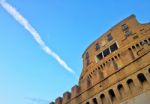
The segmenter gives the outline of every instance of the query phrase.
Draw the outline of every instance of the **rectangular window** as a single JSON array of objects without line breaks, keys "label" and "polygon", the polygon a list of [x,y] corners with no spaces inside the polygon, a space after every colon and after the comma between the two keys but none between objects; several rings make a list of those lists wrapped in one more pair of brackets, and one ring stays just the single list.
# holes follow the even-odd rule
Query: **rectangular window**
[{"label": "rectangular window", "polygon": [[123,31],[127,29],[128,29],[128,25],[127,24],[123,24],[121,27]]},{"label": "rectangular window", "polygon": [[104,57],[105,57],[110,54],[109,48],[108,48],[103,51]]},{"label": "rectangular window", "polygon": [[110,48],[111,52],[113,52],[118,49],[118,47],[116,43],[115,43],[111,45]]},{"label": "rectangular window", "polygon": [[128,29],[126,30],[125,31],[125,36],[128,36],[132,34],[132,32]]},{"label": "rectangular window", "polygon": [[96,51],[100,49],[100,46],[97,42],[96,47]]},{"label": "rectangular window", "polygon": [[100,52],[97,56],[97,59],[100,60],[103,58],[102,52],[101,54]]},{"label": "rectangular window", "polygon": [[111,34],[110,34],[106,37],[108,37],[108,41],[111,41],[113,38]]}]

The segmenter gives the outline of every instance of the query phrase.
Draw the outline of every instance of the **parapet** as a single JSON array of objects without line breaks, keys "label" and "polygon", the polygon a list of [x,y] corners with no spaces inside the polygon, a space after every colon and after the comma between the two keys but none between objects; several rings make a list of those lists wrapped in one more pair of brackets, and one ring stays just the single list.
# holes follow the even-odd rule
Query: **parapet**
[{"label": "parapet", "polygon": [[62,97],[58,97],[55,101],[55,104],[62,104],[63,100]]},{"label": "parapet", "polygon": [[63,95],[63,104],[67,103],[71,98],[71,93],[67,91],[67,93],[66,91]]},{"label": "parapet", "polygon": [[77,85],[76,85],[72,87],[71,91],[72,93],[71,94],[71,98],[73,98],[77,96],[80,92],[80,87]]}]

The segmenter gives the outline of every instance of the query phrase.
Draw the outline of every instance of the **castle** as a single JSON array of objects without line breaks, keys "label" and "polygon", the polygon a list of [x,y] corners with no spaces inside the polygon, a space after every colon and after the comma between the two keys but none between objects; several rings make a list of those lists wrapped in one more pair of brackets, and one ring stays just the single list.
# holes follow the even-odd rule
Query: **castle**
[{"label": "castle", "polygon": [[71,92],[64,92],[63,97],[59,97],[54,101],[49,104],[142,104],[142,103],[146,104],[150,104],[150,23],[146,23],[142,24],[137,21],[135,16],[131,15],[113,27],[104,34],[99,38],[92,43],[85,51],[82,56],[83,60],[83,69],[79,80],[79,84],[72,87]]}]

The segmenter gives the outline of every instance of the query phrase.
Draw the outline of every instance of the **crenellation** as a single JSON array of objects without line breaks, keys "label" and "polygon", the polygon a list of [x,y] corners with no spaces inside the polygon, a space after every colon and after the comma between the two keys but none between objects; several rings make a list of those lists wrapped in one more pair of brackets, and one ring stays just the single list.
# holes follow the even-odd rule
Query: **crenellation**
[{"label": "crenellation", "polygon": [[55,104],[62,104],[63,100],[63,98],[62,97],[58,97],[55,101]]},{"label": "crenellation", "polygon": [[72,87],[71,92],[72,92],[71,95],[72,95],[71,98],[73,98],[79,95],[80,93],[80,87],[77,85],[76,85]]},{"label": "crenellation", "polygon": [[71,93],[67,91],[67,93],[66,91],[63,95],[63,103],[61,104],[66,104],[71,98]]}]

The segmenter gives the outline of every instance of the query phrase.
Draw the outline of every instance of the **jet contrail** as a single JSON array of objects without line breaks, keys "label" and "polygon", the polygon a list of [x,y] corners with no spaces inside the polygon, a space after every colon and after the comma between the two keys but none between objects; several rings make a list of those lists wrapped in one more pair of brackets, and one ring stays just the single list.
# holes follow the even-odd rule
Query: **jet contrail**
[{"label": "jet contrail", "polygon": [[58,55],[49,48],[45,43],[40,36],[40,35],[32,26],[28,21],[28,20],[23,17],[16,9],[7,2],[4,0],[0,0],[0,4],[12,17],[26,29],[33,37],[37,43],[38,43],[45,53],[46,53],[50,56],[51,56],[56,60],[57,60],[58,63],[62,66],[68,71],[77,77],[76,73],[65,63],[65,61],[60,58],[59,55]]},{"label": "jet contrail", "polygon": [[49,104],[49,101],[41,99],[33,98],[24,98],[27,100],[32,102],[36,104]]}]

